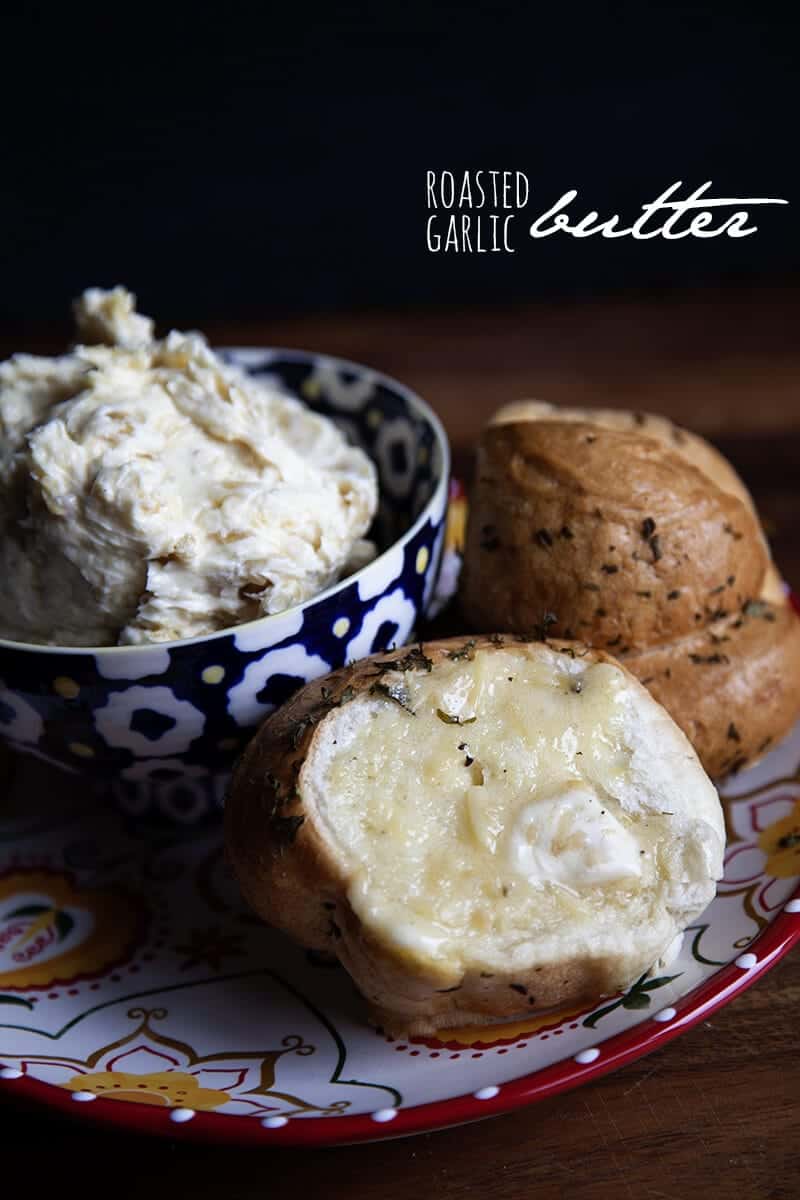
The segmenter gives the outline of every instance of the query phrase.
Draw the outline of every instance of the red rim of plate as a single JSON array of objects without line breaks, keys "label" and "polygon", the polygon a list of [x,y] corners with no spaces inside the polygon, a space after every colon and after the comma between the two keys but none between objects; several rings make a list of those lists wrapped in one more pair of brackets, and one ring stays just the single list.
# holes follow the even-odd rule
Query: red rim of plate
[{"label": "red rim of plate", "polygon": [[722,1007],[771,969],[800,939],[800,885],[748,951],[726,965],[660,1015],[658,1011],[635,1026],[596,1043],[597,1055],[589,1062],[579,1062],[572,1056],[493,1088],[415,1106],[339,1117],[295,1118],[276,1128],[264,1127],[258,1117],[199,1111],[182,1121],[173,1114],[189,1111],[97,1098],[88,1103],[74,1100],[74,1092],[25,1076],[0,1080],[0,1096],[9,1099],[22,1098],[75,1117],[146,1134],[241,1145],[324,1146],[407,1136],[435,1130],[514,1110],[591,1081],[655,1050]]}]

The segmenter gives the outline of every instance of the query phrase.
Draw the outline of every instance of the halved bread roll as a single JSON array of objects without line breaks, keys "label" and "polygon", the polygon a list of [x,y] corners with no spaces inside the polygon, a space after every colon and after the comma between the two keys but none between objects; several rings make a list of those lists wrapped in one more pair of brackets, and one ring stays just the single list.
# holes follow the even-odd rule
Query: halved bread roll
[{"label": "halved bread roll", "polygon": [[615,992],[656,963],[712,897],[722,870],[724,828],[719,800],[686,738],[638,681],[610,656],[577,644],[529,642],[495,636],[473,640],[453,639],[373,657],[305,687],[262,725],[235,772],[226,806],[227,851],[247,900],[261,916],[305,945],[337,954],[369,1003],[374,1020],[393,1032],[417,1033],[464,1023],[487,1022]]}]

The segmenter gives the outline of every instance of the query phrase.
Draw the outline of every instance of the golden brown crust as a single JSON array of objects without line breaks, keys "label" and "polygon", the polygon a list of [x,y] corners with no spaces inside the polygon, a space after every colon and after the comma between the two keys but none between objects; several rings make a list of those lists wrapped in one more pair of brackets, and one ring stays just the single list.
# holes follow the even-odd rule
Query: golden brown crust
[{"label": "golden brown crust", "polygon": [[800,620],[789,604],[774,605],[762,600],[747,604],[743,611],[718,621],[680,641],[623,656],[624,665],[633,672],[667,710],[689,738],[709,776],[716,777],[735,771],[759,758],[789,732],[797,718],[800,705]]},{"label": "golden brown crust", "polygon": [[[426,660],[433,665],[451,654],[520,643],[518,638],[494,635],[476,638],[454,638],[401,649],[364,660],[305,686],[284,706],[269,717],[249,745],[234,774],[225,805],[226,848],[246,900],[262,918],[306,946],[336,954],[365,997],[376,1022],[392,1032],[424,1032],[462,1024],[497,1021],[527,1012],[613,993],[630,982],[630,972],[618,959],[579,959],[520,972],[511,977],[474,971],[454,977],[388,949],[365,929],[347,901],[347,880],[301,796],[303,766],[329,712],[370,689],[390,663],[407,670]],[[578,645],[552,640],[548,647],[595,662],[616,662],[610,655]]]},{"label": "golden brown crust", "polygon": [[[558,618],[551,631],[611,649],[640,677],[688,735],[708,772],[715,776],[752,761],[788,732],[800,712],[800,625],[789,609],[749,492],[728,461],[703,439],[658,416],[603,409],[559,409],[536,401],[501,408],[484,434],[479,453],[461,588],[464,612],[472,628],[530,629],[548,612]],[[774,619],[739,621],[753,599],[764,602]],[[713,637],[730,638],[723,650],[713,650]],[[742,736],[738,745],[728,734],[731,725]]]},{"label": "golden brown crust", "polygon": [[692,464],[654,438],[635,431],[607,429],[585,423],[542,420],[489,426],[480,445],[469,519],[461,595],[466,619],[477,629],[533,630],[547,612],[554,615],[553,634],[579,638],[619,653],[677,639],[710,622],[719,609],[733,610],[759,593],[769,563],[755,515],[743,499],[717,487]]}]

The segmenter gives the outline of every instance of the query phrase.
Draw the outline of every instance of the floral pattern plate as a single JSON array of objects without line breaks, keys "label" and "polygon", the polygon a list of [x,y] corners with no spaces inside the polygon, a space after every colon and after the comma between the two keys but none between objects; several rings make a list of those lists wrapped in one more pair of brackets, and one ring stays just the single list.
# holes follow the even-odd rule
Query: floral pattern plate
[{"label": "floral pattern plate", "polygon": [[[29,760],[20,764],[0,812],[0,1095],[23,1096],[77,1115],[160,1134],[236,1143],[325,1144],[411,1134],[508,1110],[587,1081],[661,1045],[734,997],[767,970],[800,938],[800,727],[758,766],[728,781],[723,788],[728,830],[725,877],[714,903],[687,933],[681,954],[665,976],[640,978],[627,993],[583,1009],[537,1014],[496,1027],[450,1029],[438,1037],[393,1040],[363,1023],[361,1003],[344,972],[260,926],[242,904],[224,861],[219,821],[200,828],[151,823],[80,793],[73,781]],[[37,794],[36,815],[30,816],[30,794]]]}]

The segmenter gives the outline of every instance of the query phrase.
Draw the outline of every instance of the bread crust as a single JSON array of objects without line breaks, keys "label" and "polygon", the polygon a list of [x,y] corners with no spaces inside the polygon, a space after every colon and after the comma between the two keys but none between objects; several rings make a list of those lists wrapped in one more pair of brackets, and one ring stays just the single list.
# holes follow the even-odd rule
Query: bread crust
[{"label": "bread crust", "polygon": [[736,771],[760,758],[788,734],[796,720],[800,687],[800,621],[788,602],[778,605],[761,600],[747,604],[741,612],[725,617],[679,641],[624,655],[622,660],[672,716],[693,745],[707,773],[716,778]]},{"label": "bread crust", "polygon": [[[708,442],[660,417],[612,410],[560,409],[534,401],[501,408],[482,437],[472,495],[461,587],[461,604],[469,627],[530,630],[552,616],[551,632],[576,637],[614,652],[642,680],[689,737],[707,771],[714,777],[752,762],[787,733],[800,713],[800,622],[788,604],[749,492],[730,464]],[[747,619],[753,601],[766,604],[767,618]],[[729,734],[730,725],[741,735],[738,743]],[[730,639],[717,649],[714,638]]]},{"label": "bread crust", "polygon": [[[248,746],[233,776],[225,807],[226,848],[246,900],[264,920],[308,947],[334,954],[348,970],[368,1004],[373,1021],[391,1033],[424,1033],[457,1025],[490,1023],[531,1011],[580,1002],[615,993],[653,963],[639,960],[629,951],[598,958],[579,957],[514,973],[452,972],[452,968],[427,966],[414,957],[386,946],[359,919],[347,899],[348,881],[303,793],[303,770],[317,738],[322,736],[326,715],[369,690],[390,665],[411,670],[420,655],[433,665],[456,653],[512,647],[524,639],[492,635],[473,638],[458,637],[404,648],[365,659],[305,686],[266,721]],[[618,663],[608,653],[553,639],[547,648],[582,657],[588,662]]]},{"label": "bread crust", "polygon": [[768,562],[754,514],[741,499],[715,486],[694,466],[655,439],[639,433],[550,420],[494,425],[486,429],[480,446],[468,524],[461,594],[466,620],[477,629],[531,630],[547,611],[555,616],[553,635],[582,639],[619,654],[686,636],[724,605],[729,611],[759,593]]}]

